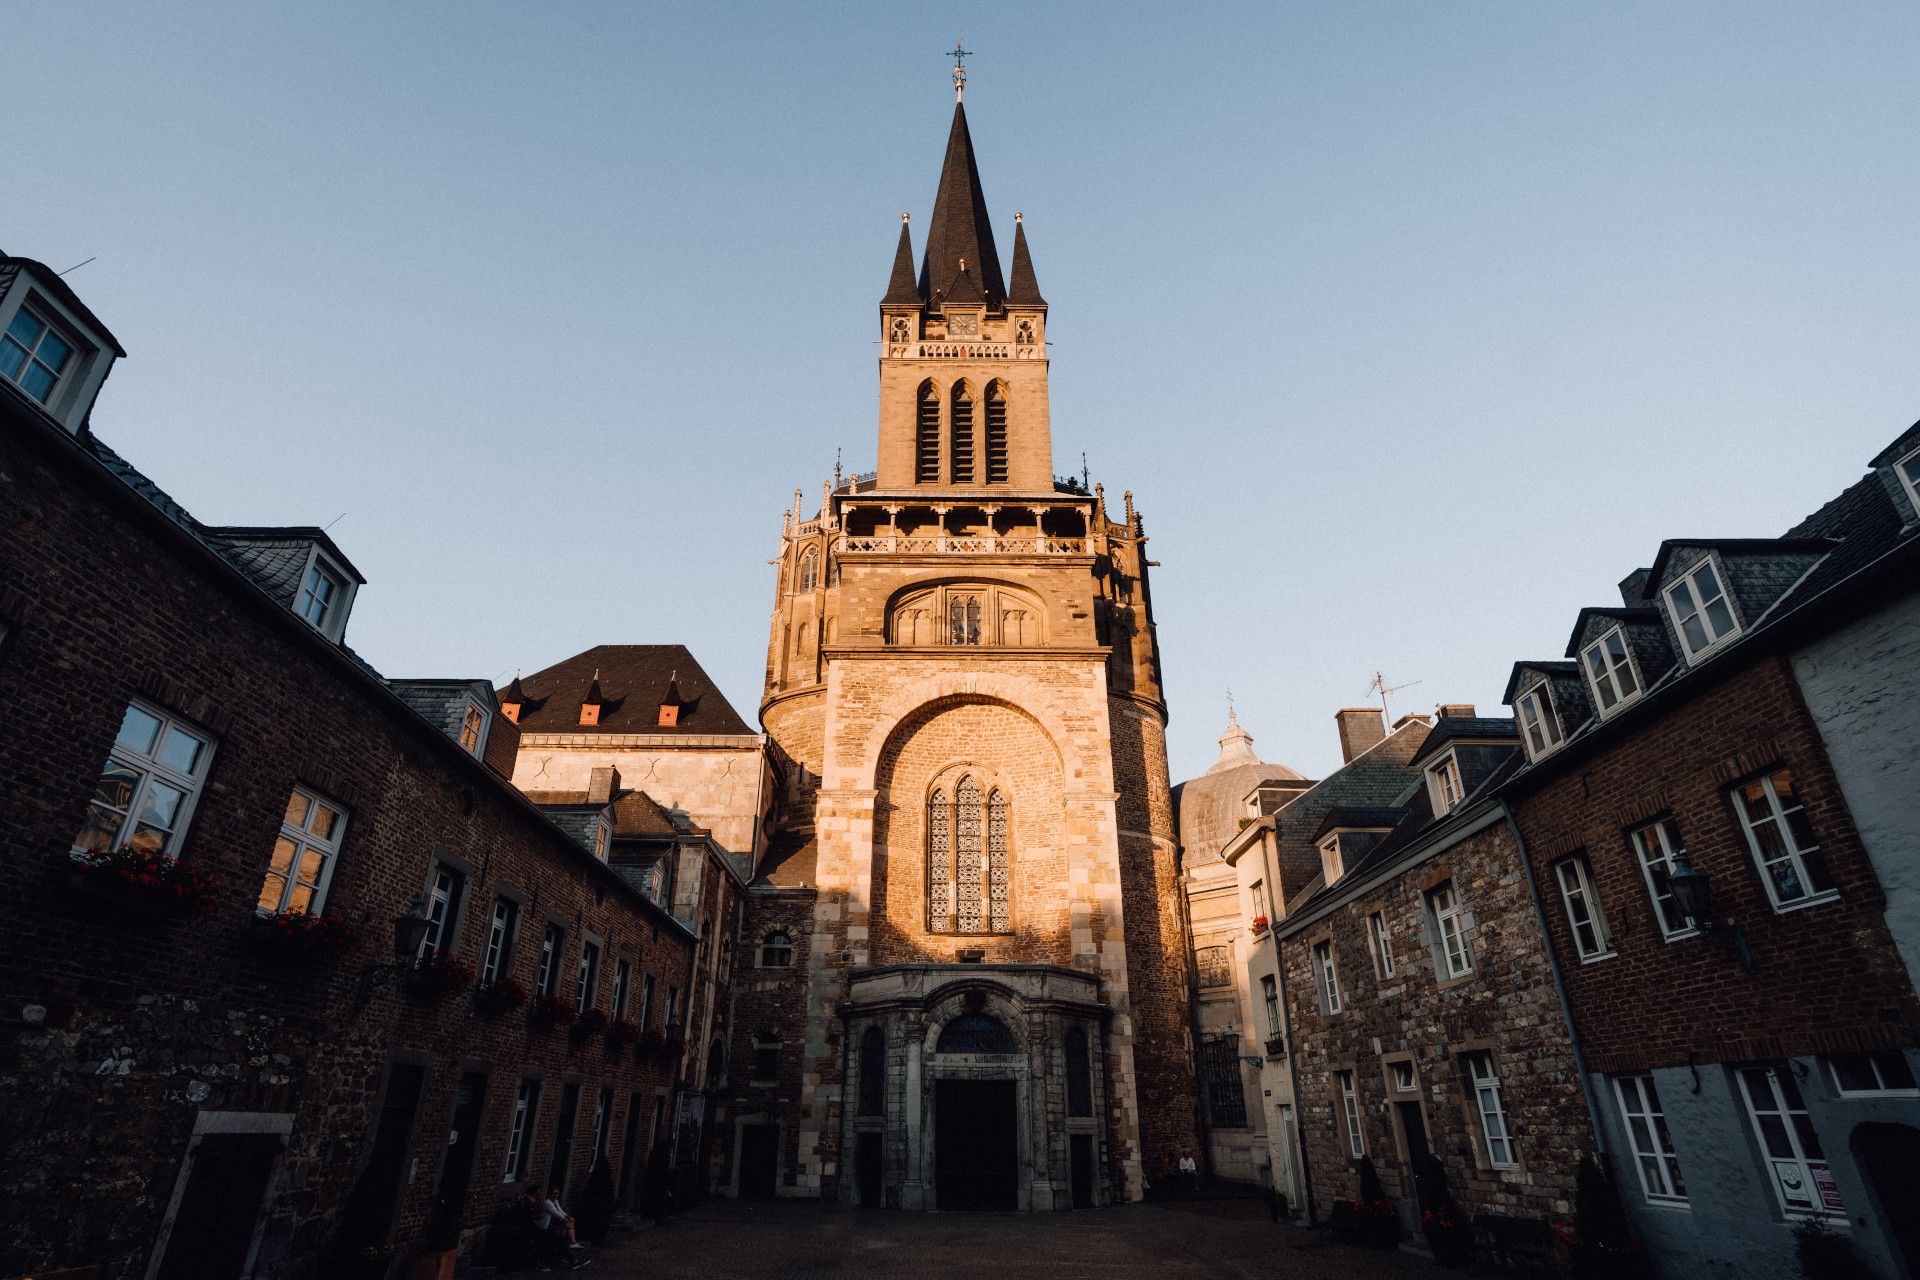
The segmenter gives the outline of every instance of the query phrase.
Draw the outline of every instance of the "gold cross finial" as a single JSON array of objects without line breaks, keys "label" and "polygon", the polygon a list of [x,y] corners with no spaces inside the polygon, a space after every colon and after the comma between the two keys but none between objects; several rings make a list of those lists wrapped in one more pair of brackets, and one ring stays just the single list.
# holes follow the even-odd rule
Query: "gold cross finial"
[{"label": "gold cross finial", "polygon": [[964,37],[956,41],[953,51],[950,55],[954,60],[953,77],[957,103],[963,101],[966,78],[966,70],[964,64],[964,58],[971,55],[971,51],[965,50],[963,46]]}]

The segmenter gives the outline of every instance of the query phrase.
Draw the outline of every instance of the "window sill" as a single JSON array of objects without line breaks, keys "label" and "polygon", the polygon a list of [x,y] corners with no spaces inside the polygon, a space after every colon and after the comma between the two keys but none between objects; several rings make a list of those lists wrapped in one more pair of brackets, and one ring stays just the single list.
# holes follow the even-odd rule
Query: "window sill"
[{"label": "window sill", "polygon": [[1649,1196],[1643,1198],[1646,1207],[1670,1212],[1691,1213],[1692,1207],[1688,1201],[1677,1199],[1656,1198]]},{"label": "window sill", "polygon": [[1837,889],[1825,892],[1785,904],[1774,903],[1772,909],[1775,914],[1786,914],[1839,901],[1841,896]]},{"label": "window sill", "polygon": [[1589,956],[1583,956],[1579,959],[1582,965],[1594,964],[1603,961],[1617,958],[1618,952],[1612,950]]},{"label": "window sill", "polygon": [[1676,932],[1663,934],[1663,941],[1667,943],[1673,943],[1701,937],[1701,931],[1696,927]]},{"label": "window sill", "polygon": [[1836,1089],[1835,1094],[1836,1098],[1843,1101],[1872,1101],[1884,1099],[1895,1099],[1920,1097],[1920,1089],[1843,1090]]}]

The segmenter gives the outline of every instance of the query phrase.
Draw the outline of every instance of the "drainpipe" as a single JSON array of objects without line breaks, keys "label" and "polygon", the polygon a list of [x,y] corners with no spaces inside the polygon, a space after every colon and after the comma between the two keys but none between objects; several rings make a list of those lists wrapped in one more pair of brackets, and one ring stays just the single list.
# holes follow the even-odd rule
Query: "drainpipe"
[{"label": "drainpipe", "polygon": [[1502,816],[1515,842],[1531,897],[1557,995],[1564,1017],[1583,1099],[1587,1108],[1596,1146],[1596,1154],[1604,1160],[1607,1154],[1607,1143],[1596,1100],[1593,1093],[1580,1038],[1567,994],[1562,968],[1551,939],[1549,921],[1531,860],[1517,822],[1504,799],[1496,800]]}]

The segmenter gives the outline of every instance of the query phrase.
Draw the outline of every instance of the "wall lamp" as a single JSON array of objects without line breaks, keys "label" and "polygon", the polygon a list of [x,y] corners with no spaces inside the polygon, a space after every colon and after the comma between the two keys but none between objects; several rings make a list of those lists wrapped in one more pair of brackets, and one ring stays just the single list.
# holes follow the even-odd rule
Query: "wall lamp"
[{"label": "wall lamp", "polygon": [[1736,959],[1744,972],[1753,973],[1754,961],[1746,934],[1738,924],[1730,921],[1724,928],[1716,927],[1713,915],[1714,902],[1711,880],[1693,866],[1683,850],[1675,854],[1668,880],[1668,885],[1683,913],[1693,921],[1703,937]]},{"label": "wall lamp", "polygon": [[[1223,1040],[1237,1046],[1240,1033],[1230,1021],[1222,1030],[1220,1035]],[[1266,1060],[1264,1056],[1243,1054],[1238,1056],[1243,1063],[1256,1068],[1264,1067]]]},{"label": "wall lamp", "polygon": [[391,964],[366,966],[361,973],[354,1000],[356,1014],[366,1007],[378,985],[413,969],[431,924],[421,899],[416,897],[405,914],[394,918],[394,960]]}]

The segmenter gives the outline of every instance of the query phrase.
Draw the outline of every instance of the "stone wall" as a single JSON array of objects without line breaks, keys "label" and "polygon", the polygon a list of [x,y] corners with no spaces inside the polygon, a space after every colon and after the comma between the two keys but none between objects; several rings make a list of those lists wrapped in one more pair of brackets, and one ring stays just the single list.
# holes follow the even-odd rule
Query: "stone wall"
[{"label": "stone wall", "polygon": [[771,800],[764,765],[762,739],[757,735],[731,735],[697,739],[675,738],[668,735],[538,734],[523,735],[513,774],[514,785],[528,791],[586,791],[594,768],[617,767],[622,787],[643,791],[660,805],[687,813],[697,825],[708,828],[726,850],[744,853],[757,849],[760,817]]}]

